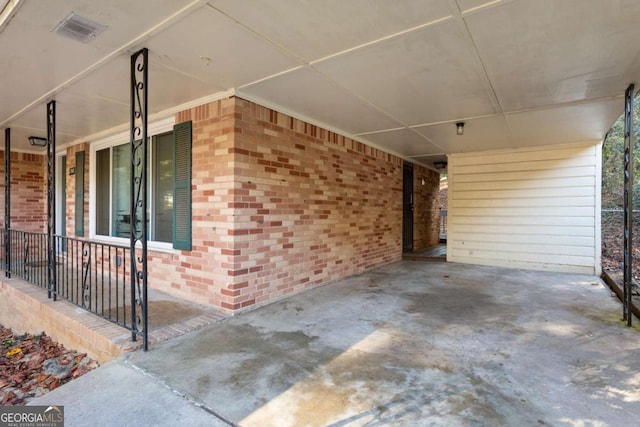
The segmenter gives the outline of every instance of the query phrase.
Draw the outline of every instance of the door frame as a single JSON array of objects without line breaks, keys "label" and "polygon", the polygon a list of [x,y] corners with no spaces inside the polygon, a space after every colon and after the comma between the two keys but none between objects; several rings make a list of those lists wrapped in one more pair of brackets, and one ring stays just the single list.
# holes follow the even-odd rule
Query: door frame
[{"label": "door frame", "polygon": [[413,186],[414,182],[414,171],[413,164],[403,160],[403,206],[402,229],[402,240],[403,252],[409,252],[413,251],[414,245],[414,190]]}]

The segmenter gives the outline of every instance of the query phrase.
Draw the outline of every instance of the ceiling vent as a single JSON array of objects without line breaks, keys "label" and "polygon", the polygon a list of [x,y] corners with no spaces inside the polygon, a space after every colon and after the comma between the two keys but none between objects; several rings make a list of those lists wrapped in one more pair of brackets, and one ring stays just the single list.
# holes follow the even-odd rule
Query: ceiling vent
[{"label": "ceiling vent", "polygon": [[85,18],[73,12],[71,12],[68,16],[61,21],[52,31],[58,34],[82,43],[86,43],[92,40],[105,30],[107,29],[107,26],[98,23],[87,18]]}]

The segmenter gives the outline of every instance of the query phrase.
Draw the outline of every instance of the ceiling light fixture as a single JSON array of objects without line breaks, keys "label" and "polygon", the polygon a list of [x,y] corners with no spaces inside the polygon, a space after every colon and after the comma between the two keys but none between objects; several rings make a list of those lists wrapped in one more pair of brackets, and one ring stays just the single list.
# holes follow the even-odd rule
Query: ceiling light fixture
[{"label": "ceiling light fixture", "polygon": [[458,135],[462,135],[464,134],[464,130],[465,122],[457,122],[456,125],[456,134]]},{"label": "ceiling light fixture", "polygon": [[42,137],[31,136],[27,138],[29,139],[30,145],[38,147],[44,147],[46,146],[48,141],[47,139]]},{"label": "ceiling light fixture", "polygon": [[447,162],[443,161],[438,161],[440,162],[435,162],[433,163],[434,167],[438,170],[444,170],[447,166]]}]

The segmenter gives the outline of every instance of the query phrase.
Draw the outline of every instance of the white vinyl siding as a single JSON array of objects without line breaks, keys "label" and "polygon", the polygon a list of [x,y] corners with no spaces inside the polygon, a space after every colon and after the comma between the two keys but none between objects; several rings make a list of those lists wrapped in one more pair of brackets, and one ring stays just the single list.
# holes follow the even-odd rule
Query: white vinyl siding
[{"label": "white vinyl siding", "polygon": [[447,259],[452,262],[577,273],[600,274],[600,188],[601,144],[590,143],[450,155],[448,165],[449,194],[448,201]]}]

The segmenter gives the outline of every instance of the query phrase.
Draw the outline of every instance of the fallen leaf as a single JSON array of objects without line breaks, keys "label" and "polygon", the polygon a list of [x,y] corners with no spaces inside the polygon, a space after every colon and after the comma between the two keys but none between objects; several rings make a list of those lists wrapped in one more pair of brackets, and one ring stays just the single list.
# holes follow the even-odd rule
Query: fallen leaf
[{"label": "fallen leaf", "polygon": [[13,349],[8,351],[6,354],[7,357],[11,357],[21,353],[22,351],[22,349],[20,348],[15,348]]}]

